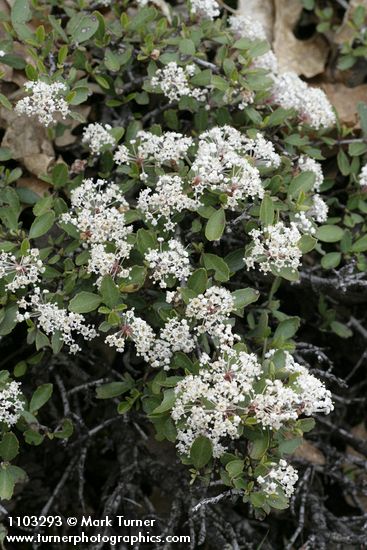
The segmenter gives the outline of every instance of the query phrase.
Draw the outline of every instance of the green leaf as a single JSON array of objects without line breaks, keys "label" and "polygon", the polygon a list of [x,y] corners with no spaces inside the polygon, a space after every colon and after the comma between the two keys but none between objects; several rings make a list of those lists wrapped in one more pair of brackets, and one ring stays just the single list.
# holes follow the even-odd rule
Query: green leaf
[{"label": "green leaf", "polygon": [[164,391],[164,395],[162,403],[152,411],[153,416],[154,414],[160,414],[170,410],[172,407],[176,399],[176,395],[174,389],[169,389]]},{"label": "green leaf", "polygon": [[350,164],[347,156],[343,150],[341,149],[338,154],[337,157],[337,162],[340,170],[343,175],[346,176],[350,174]]},{"label": "green leaf", "polygon": [[279,445],[279,449],[280,453],[285,454],[292,454],[298,446],[302,443],[303,439],[300,437],[301,438],[286,439],[280,442]]},{"label": "green leaf", "polygon": [[66,29],[71,38],[74,43],[79,44],[85,41],[90,39],[96,32],[99,25],[98,20],[96,16],[83,13],[75,13],[68,22]]},{"label": "green leaf", "polygon": [[96,395],[98,399],[108,399],[116,397],[121,395],[129,391],[133,386],[133,380],[126,377],[126,380],[113,382],[99,386],[96,390]]},{"label": "green leaf", "polygon": [[232,297],[234,301],[234,309],[241,309],[254,302],[258,300],[260,294],[259,291],[251,288],[247,288],[241,289],[232,292]]},{"label": "green leaf", "polygon": [[18,24],[23,24],[30,20],[32,14],[30,8],[28,0],[15,0],[11,10],[11,20],[14,27]]},{"label": "green leaf", "polygon": [[69,304],[69,310],[76,313],[87,313],[96,310],[102,301],[102,298],[98,295],[90,292],[82,291],[73,297]]},{"label": "green leaf", "polygon": [[299,274],[297,270],[293,269],[290,267],[285,267],[280,269],[274,268],[270,269],[274,275],[277,276],[281,277],[289,281],[294,282],[299,280]]},{"label": "green leaf", "polygon": [[31,413],[33,413],[39,410],[50,398],[52,394],[53,390],[53,384],[47,383],[38,387],[33,394],[30,402],[29,409]]},{"label": "green leaf", "polygon": [[67,183],[68,179],[68,169],[66,164],[62,163],[58,163],[53,167],[51,176],[52,178],[52,182],[54,186],[59,187],[63,186]]},{"label": "green leaf", "polygon": [[112,308],[117,305],[120,301],[120,293],[118,288],[110,275],[105,275],[102,280],[100,288],[101,296],[102,294],[103,301],[108,307]]},{"label": "green leaf", "polygon": [[0,104],[4,107],[9,110],[12,110],[12,105],[10,101],[9,101],[5,95],[0,93]]},{"label": "green leaf", "polygon": [[340,337],[345,339],[350,337],[354,334],[353,333],[346,325],[337,321],[333,321],[330,326],[331,326],[332,331]]},{"label": "green leaf", "polygon": [[147,29],[147,24],[155,18],[157,14],[157,10],[152,7],[146,7],[139,10],[135,13],[133,18],[129,22],[129,28],[131,31],[140,30],[146,33]]},{"label": "green leaf", "polygon": [[341,227],[334,225],[323,225],[318,228],[316,232],[316,237],[321,241],[329,243],[337,242],[341,240],[345,231]]},{"label": "green leaf", "polygon": [[305,418],[297,421],[297,428],[300,428],[304,434],[305,433],[310,432],[315,426],[315,419],[311,418]]},{"label": "green leaf", "polygon": [[269,225],[272,225],[274,217],[274,213],[275,213],[273,202],[270,196],[266,194],[262,200],[260,210],[260,220],[265,227]]},{"label": "green leaf", "polygon": [[201,469],[211,460],[212,456],[212,444],[210,440],[203,436],[199,436],[193,443],[190,450],[190,458],[192,462],[196,469]]},{"label": "green leaf", "polygon": [[192,290],[197,294],[202,294],[206,290],[207,284],[207,279],[208,279],[206,270],[203,268],[199,268],[190,276],[187,282],[187,287]]},{"label": "green leaf", "polygon": [[260,459],[264,455],[268,448],[270,442],[270,438],[268,430],[265,430],[257,436],[254,440],[250,442],[249,446],[250,450],[249,452],[249,456],[254,459]]},{"label": "green leaf", "polygon": [[194,55],[196,50],[194,42],[190,39],[181,39],[179,42],[179,50],[182,54],[187,55]]},{"label": "green leaf", "polygon": [[226,221],[224,209],[222,208],[215,211],[210,217],[206,225],[205,234],[206,238],[210,241],[215,241],[220,239],[223,233],[225,226]]},{"label": "green leaf", "polygon": [[298,246],[303,254],[305,254],[313,250],[317,242],[317,240],[313,237],[309,235],[303,235],[299,241]]},{"label": "green leaf", "polygon": [[10,461],[18,455],[19,449],[19,443],[17,437],[11,432],[6,432],[3,437],[0,444],[0,455],[4,461]]},{"label": "green leaf", "polygon": [[366,137],[367,135],[367,104],[362,102],[359,102],[357,108],[360,119],[360,123],[361,127],[364,137]]},{"label": "green leaf", "polygon": [[276,329],[274,335],[274,340],[283,340],[281,341],[287,340],[293,337],[296,333],[300,325],[300,319],[297,317],[291,317],[281,322]]},{"label": "green leaf", "polygon": [[367,235],[364,235],[364,236],[357,240],[352,246],[352,251],[358,253],[364,252],[367,251]]},{"label": "green leaf", "polygon": [[15,485],[15,481],[8,466],[8,467],[4,468],[0,468],[0,499],[5,500],[10,500],[13,494],[14,489]]},{"label": "green leaf", "polygon": [[207,270],[214,270],[215,274],[214,276],[215,280],[222,282],[228,281],[230,276],[229,269],[225,261],[220,257],[216,255],[212,254],[203,254],[203,259],[204,265]]},{"label": "green leaf", "polygon": [[149,249],[153,249],[157,248],[158,243],[156,234],[153,231],[144,229],[138,229],[137,234],[136,247],[140,253],[144,255]]},{"label": "green leaf", "polygon": [[348,152],[350,156],[359,156],[367,152],[367,144],[363,142],[356,142],[354,143],[350,143],[348,147]]},{"label": "green leaf", "polygon": [[244,460],[237,459],[233,460],[232,460],[227,463],[225,468],[229,475],[231,479],[235,478],[239,476],[243,473],[244,467]]},{"label": "green leaf", "polygon": [[297,197],[302,192],[306,193],[312,189],[315,183],[315,173],[308,171],[304,171],[291,180],[288,189],[287,193],[289,197]]},{"label": "green leaf", "polygon": [[337,252],[331,252],[322,257],[321,262],[322,267],[325,269],[331,269],[336,268],[339,264],[341,260],[341,253]]},{"label": "green leaf", "polygon": [[55,220],[55,212],[49,211],[35,218],[31,226],[29,233],[29,238],[34,239],[39,237],[43,235],[49,231],[53,225]]}]

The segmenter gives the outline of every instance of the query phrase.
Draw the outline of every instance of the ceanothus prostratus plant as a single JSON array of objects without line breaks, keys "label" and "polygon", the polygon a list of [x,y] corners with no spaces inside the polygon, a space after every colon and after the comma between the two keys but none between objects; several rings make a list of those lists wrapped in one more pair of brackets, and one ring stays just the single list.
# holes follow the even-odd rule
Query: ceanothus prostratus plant
[{"label": "ceanothus prostratus plant", "polygon": [[[25,43],[33,61],[23,65],[28,80],[13,104],[16,115],[38,128],[45,128],[51,141],[78,125],[85,124],[78,134],[73,162],[58,162],[42,178],[53,189],[40,198],[20,194],[9,169],[3,169],[1,194],[2,250],[0,257],[2,315],[1,334],[7,334],[19,327],[28,327],[27,343],[43,354],[58,354],[63,347],[71,353],[86,353],[95,342],[119,355],[124,383],[118,392],[114,383],[97,389],[104,398],[122,396],[117,411],[132,416],[141,408],[155,428],[158,440],[170,441],[198,484],[213,478],[236,490],[257,509],[286,508],[298,478],[288,456],[313,426],[315,413],[329,414],[333,407],[330,390],[294,358],[299,318],[287,316],[275,295],[281,283],[296,285],[305,255],[325,254],[319,241],[338,242],[342,229],[328,222],[328,196],[323,194],[324,178],[318,145],[329,146],[337,118],[325,94],[291,73],[280,74],[261,25],[245,17],[227,14],[215,0],[192,1],[162,10],[154,1],[100,3],[99,12],[70,1],[62,21],[37,5],[38,20],[47,20],[48,34],[27,26],[31,11],[27,0],[16,0],[2,49],[7,63],[13,40]],[[0,378],[1,421],[5,438],[16,448],[22,434],[27,441],[41,443],[46,429],[38,423],[37,412],[52,396],[52,384],[39,386],[29,400],[22,393],[22,384],[3,371]],[[3,471],[14,468],[3,497],[8,498],[25,473],[10,464],[16,453],[6,454]],[[124,375],[124,357],[127,352],[140,367],[140,376]],[[70,418],[48,433],[65,439],[72,434]],[[82,103],[95,106],[90,122],[82,118]],[[114,17],[103,18],[103,9],[110,4]],[[19,216],[26,207],[33,218]],[[1,96],[3,106],[13,108],[5,97]]]}]

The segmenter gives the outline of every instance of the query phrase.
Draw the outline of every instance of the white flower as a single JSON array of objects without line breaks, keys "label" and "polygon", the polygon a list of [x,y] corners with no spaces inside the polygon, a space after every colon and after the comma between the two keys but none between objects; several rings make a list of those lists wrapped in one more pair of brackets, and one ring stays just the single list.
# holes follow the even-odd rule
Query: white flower
[{"label": "white flower", "polygon": [[190,320],[194,320],[197,324],[195,331],[199,334],[208,333],[212,338],[217,339],[222,346],[226,348],[233,345],[235,340],[239,338],[232,333],[232,327],[226,321],[230,315],[234,308],[234,301],[230,292],[223,287],[216,286],[212,286],[203,293],[190,300],[186,309],[186,315]]},{"label": "white flower", "polygon": [[3,50],[0,50],[0,58],[5,56],[6,54],[7,53]]},{"label": "white flower", "polygon": [[90,123],[83,131],[83,135],[82,142],[88,145],[92,153],[92,154],[99,155],[104,147],[108,145],[114,146],[116,142],[112,135],[110,134],[111,126],[108,124],[103,125],[99,123]]},{"label": "white flower", "polygon": [[243,402],[261,371],[261,367],[255,355],[244,352],[233,352],[229,354],[226,353],[213,362],[205,353],[201,358],[199,374],[195,375],[188,375],[176,385],[175,390],[177,397],[171,412],[171,415],[177,426],[177,447],[180,453],[188,454],[192,444],[198,436],[204,436],[211,440],[213,447],[213,457],[220,457],[226,450],[224,439],[237,439],[239,435],[240,415],[243,409]]},{"label": "white flower", "polygon": [[118,165],[129,164],[131,160],[136,160],[131,155],[128,149],[125,145],[119,145],[114,154],[113,158],[116,164]]},{"label": "white flower", "polygon": [[170,166],[175,165],[180,159],[184,159],[190,146],[193,144],[193,139],[176,132],[166,132],[160,136],[151,133],[146,131],[140,131],[137,135],[137,140],[131,140],[132,149],[131,151],[124,145],[120,145],[116,151],[114,157],[116,164],[120,165],[135,162],[141,167],[142,171],[140,178],[144,181],[147,177],[144,171],[144,165],[159,166],[166,164]]},{"label": "white flower", "polygon": [[24,403],[22,394],[20,390],[21,386],[20,382],[7,380],[6,382],[1,383],[0,388],[0,422],[4,422],[9,427],[16,424],[24,407]]},{"label": "white flower", "polygon": [[307,217],[306,213],[302,211],[303,212],[296,213],[295,216],[295,223],[300,232],[304,233],[305,234],[311,234],[309,235],[315,234],[316,230],[311,220]]},{"label": "white flower", "polygon": [[205,189],[217,189],[227,194],[227,206],[233,209],[238,206],[239,201],[249,198],[264,197],[264,191],[258,169],[251,165],[245,157],[247,147],[243,144],[249,140],[235,129],[229,126],[213,128],[201,134],[197,154],[192,166],[192,171],[195,175],[192,183],[196,197],[201,195]]},{"label": "white flower", "polygon": [[262,55],[253,59],[252,65],[258,69],[264,69],[273,74],[277,74],[278,70],[278,62],[276,57],[273,51],[269,49],[269,51]]},{"label": "white flower", "polygon": [[145,254],[145,258],[151,271],[151,277],[154,282],[158,282],[161,288],[167,288],[167,278],[169,277],[178,279],[182,284],[189,276],[191,272],[190,262],[188,253],[180,242],[175,239],[170,239],[167,243],[167,250],[158,250],[150,250]]},{"label": "white flower", "polygon": [[298,475],[296,470],[292,466],[287,464],[285,460],[281,459],[278,464],[274,464],[270,471],[265,477],[261,476],[256,477],[262,491],[267,495],[272,495],[277,494],[280,489],[288,499],[294,492],[294,487],[298,479]]},{"label": "white flower", "polygon": [[140,142],[137,149],[137,158],[144,160],[152,160],[156,164],[160,165],[171,162],[177,162],[181,159],[184,158],[189,148],[193,143],[193,139],[190,137],[186,137],[179,133],[173,132],[165,132],[162,136],[157,136],[149,132],[141,131],[136,135]]},{"label": "white flower", "polygon": [[295,74],[296,73],[288,72],[275,77],[272,93],[274,101],[286,109],[294,109],[298,111],[300,119],[312,127],[318,130],[322,127],[330,127],[334,125],[336,121],[336,117],[331,105],[324,92],[320,89],[310,87]]},{"label": "white flower", "polygon": [[298,166],[302,172],[309,171],[314,173],[315,177],[315,183],[313,189],[315,191],[319,191],[320,188],[324,181],[324,177],[321,164],[308,156],[302,155],[298,161]]},{"label": "white flower", "polygon": [[56,82],[49,84],[39,80],[34,82],[30,81],[25,84],[26,91],[32,95],[19,100],[14,110],[19,114],[25,115],[29,117],[36,117],[42,125],[47,126],[58,121],[55,117],[58,113],[64,119],[70,114],[69,107],[63,96],[67,89],[66,85],[60,82]]},{"label": "white flower", "polygon": [[161,217],[166,218],[165,228],[169,230],[173,229],[176,225],[170,220],[173,215],[184,210],[194,210],[199,206],[198,202],[188,197],[183,191],[184,183],[182,179],[178,176],[165,175],[158,178],[154,192],[150,189],[145,189],[140,192],[137,203],[138,207],[144,214],[146,219],[156,226]]},{"label": "white flower", "polygon": [[361,187],[366,187],[367,185],[367,164],[365,164],[362,168],[360,173],[359,176],[359,182]]},{"label": "white flower", "polygon": [[244,151],[252,156],[257,162],[257,164],[262,165],[262,164],[266,167],[271,167],[278,168],[281,163],[281,159],[279,155],[275,152],[273,143],[270,141],[265,139],[262,134],[258,132],[256,135],[255,139],[246,138],[246,137],[243,138],[244,146]]},{"label": "white flower", "polygon": [[117,252],[106,252],[104,244],[95,244],[91,246],[91,256],[88,262],[87,269],[88,273],[96,273],[99,277],[96,282],[97,286],[99,287],[102,281],[103,275],[111,275],[112,278],[119,277],[126,278],[129,274],[129,269],[123,269],[121,265],[124,259],[128,258],[132,246],[125,241],[120,241]]},{"label": "white flower", "polygon": [[279,222],[272,226],[268,226],[261,230],[253,229],[250,233],[253,239],[249,254],[244,260],[248,269],[254,268],[255,263],[259,263],[259,270],[265,273],[274,269],[279,270],[283,268],[290,268],[295,271],[300,264],[302,253],[298,246],[301,235],[297,227],[296,223],[292,222],[288,228],[283,222]]},{"label": "white flower", "polygon": [[315,194],[313,197],[313,203],[312,207],[308,212],[308,214],[312,217],[319,223],[323,223],[327,221],[329,208],[328,206],[320,196],[321,195]]},{"label": "white flower", "polygon": [[190,0],[190,10],[192,14],[197,14],[204,18],[210,19],[214,19],[220,15],[220,11],[218,3],[216,0]]},{"label": "white flower", "polygon": [[180,351],[187,353],[191,352],[195,347],[196,341],[190,332],[190,328],[186,319],[178,320],[176,317],[166,322],[165,326],[160,332],[159,338],[155,340],[149,353],[149,362],[153,368],[162,367],[166,370],[169,369],[171,360],[174,353]]},{"label": "white flower", "polygon": [[24,255],[17,259],[13,254],[6,252],[0,252],[0,278],[12,276],[12,280],[6,284],[6,288],[11,292],[15,292],[16,290],[38,282],[42,273],[44,272],[45,268],[39,257],[39,250],[36,248],[31,249]]},{"label": "white flower", "polygon": [[94,183],[92,179],[85,179],[83,183],[71,192],[71,207],[69,212],[62,214],[62,221],[73,224],[81,233],[81,238],[85,243],[94,244],[114,243],[123,256],[126,256],[126,251],[130,246],[126,241],[127,237],[132,231],[132,227],[126,226],[125,221],[124,213],[128,208],[128,204],[118,186],[99,179]]},{"label": "white flower", "polygon": [[80,314],[66,311],[66,309],[60,308],[54,303],[45,301],[44,297],[47,296],[47,292],[42,296],[39,288],[35,288],[34,293],[28,298],[23,298],[18,301],[18,307],[26,312],[17,314],[17,320],[20,322],[31,318],[35,319],[36,325],[48,335],[53,335],[57,333],[62,341],[70,347],[70,352],[75,353],[81,349],[75,340],[74,333],[81,336],[86,340],[91,340],[97,336],[97,333],[93,326],[85,324],[85,318]]},{"label": "white flower", "polygon": [[265,31],[263,25],[254,19],[249,17],[245,15],[232,15],[229,19],[230,30],[239,38],[245,38],[251,41],[258,40],[265,40],[267,39]]},{"label": "white flower", "polygon": [[[268,426],[277,431],[290,421],[295,421],[301,415],[311,416],[316,413],[322,413],[329,414],[333,408],[330,391],[326,389],[323,383],[307,371],[305,367],[295,362],[293,358],[289,352],[285,352],[285,370],[289,372],[292,376],[292,380],[286,384],[281,379],[270,380],[266,380],[266,386],[263,393],[254,396],[251,406],[258,421],[264,426]],[[267,356],[271,357],[272,353]]]},{"label": "white flower", "polygon": [[185,67],[178,66],[176,62],[171,62],[161,69],[158,69],[154,76],[151,79],[151,83],[153,87],[160,88],[165,96],[169,99],[170,102],[177,101],[182,97],[192,97],[200,101],[205,101],[206,97],[206,90],[204,89],[196,88],[189,83],[189,77],[194,75],[195,65],[188,65]]},{"label": "white flower", "polygon": [[135,344],[137,355],[142,357],[145,361],[149,362],[150,358],[150,353],[154,344],[155,339],[155,335],[152,329],[147,322],[140,318],[135,316],[134,309],[132,309],[123,314],[119,330],[115,333],[106,337],[105,343],[112,347],[116,347],[118,352],[124,352],[125,344],[127,338],[131,339]]}]

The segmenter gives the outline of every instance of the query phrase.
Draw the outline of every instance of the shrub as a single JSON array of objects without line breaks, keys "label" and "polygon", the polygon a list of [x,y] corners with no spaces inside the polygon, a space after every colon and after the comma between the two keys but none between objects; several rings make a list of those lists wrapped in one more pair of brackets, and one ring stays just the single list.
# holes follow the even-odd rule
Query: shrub
[{"label": "shrub", "polygon": [[[116,352],[118,369],[104,372],[96,391],[96,398],[116,401],[118,413],[153,424],[157,439],[172,442],[195,483],[207,485],[214,480],[236,491],[261,514],[287,507],[297,480],[296,470],[285,461],[315,424],[312,415],[332,411],[331,393],[296,354],[298,329],[303,319],[287,313],[287,305],[279,298],[284,288],[296,291],[304,280],[317,284],[337,267],[348,270],[353,285],[365,269],[364,194],[357,181],[366,147],[364,142],[351,140],[348,156],[342,147],[349,131],[341,127],[326,96],[291,73],[278,74],[275,59],[261,29],[244,18],[228,17],[215,1],[180,3],[172,8],[157,2],[119,2],[110,6],[100,3],[96,12],[89,2],[45,5],[16,0],[4,25],[6,36],[1,42],[2,63],[25,73],[28,80],[16,98],[0,96],[3,108],[11,110],[56,144],[77,127],[78,137],[73,147],[58,147],[63,156],[39,176],[48,191],[36,193],[23,184],[10,147],[2,149],[1,223],[2,239],[0,263],[2,309],[0,331],[5,341],[14,330],[27,351],[12,373],[1,371],[1,400],[12,415],[3,414],[0,482],[1,498],[10,498],[16,482],[24,481],[24,471],[12,464],[19,451],[48,439],[72,437],[75,422],[58,367],[53,366],[43,383],[34,389],[29,370],[36,369],[38,379],[53,355]],[[321,163],[337,146],[340,173],[348,179],[346,206],[334,191],[334,179],[324,177]],[[346,338],[351,329],[322,303],[319,309],[325,313],[324,328]],[[56,379],[65,412],[48,424],[46,410],[56,398],[52,387]],[[83,103],[91,107],[89,123],[83,118]],[[25,56],[13,53],[21,43]],[[365,112],[361,106],[362,123],[366,129]]]}]

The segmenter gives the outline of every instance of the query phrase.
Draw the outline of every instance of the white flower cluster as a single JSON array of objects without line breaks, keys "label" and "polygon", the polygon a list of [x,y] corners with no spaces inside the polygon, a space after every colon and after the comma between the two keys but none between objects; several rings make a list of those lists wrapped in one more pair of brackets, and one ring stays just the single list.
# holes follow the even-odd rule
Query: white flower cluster
[{"label": "white flower cluster", "polygon": [[190,0],[190,10],[192,14],[197,14],[202,17],[212,20],[220,15],[220,11],[218,3],[216,0]]},{"label": "white flower cluster", "polygon": [[[100,179],[95,183],[90,179],[85,179],[81,185],[71,192],[71,208],[69,212],[62,214],[62,221],[74,225],[80,232],[82,241],[91,247],[91,258],[87,268],[89,272],[104,275],[109,266],[111,275],[117,275],[120,269],[120,263],[129,256],[132,245],[127,242],[127,237],[132,231],[132,227],[126,225],[124,213],[128,208],[128,204],[123,195],[116,184],[112,184]],[[106,243],[115,247],[114,258],[105,250]],[[127,272],[123,271],[119,276],[126,276]]]},{"label": "white flower cluster", "polygon": [[12,381],[8,381],[3,384],[0,390],[0,422],[4,422],[9,427],[16,424],[24,407],[23,397],[20,389],[21,385],[20,382]]},{"label": "white flower cluster", "polygon": [[60,82],[54,82],[51,85],[39,80],[25,83],[26,92],[32,94],[18,101],[15,107],[15,112],[30,117],[36,117],[41,125],[48,126],[57,121],[56,116],[58,114],[64,119],[68,116],[70,112],[68,104],[64,98],[64,94],[67,90],[66,85]]},{"label": "white flower cluster", "polygon": [[124,278],[128,277],[130,272],[129,269],[123,269],[121,265],[123,261],[129,254],[131,246],[126,243],[125,248],[120,248],[114,252],[107,252],[103,244],[92,245],[90,252],[90,258],[88,262],[87,269],[88,273],[96,273],[99,277],[96,282],[99,287],[104,275],[109,275],[113,278],[118,277]]},{"label": "white flower cluster", "polygon": [[205,101],[206,97],[206,90],[192,86],[189,82],[189,78],[195,74],[195,65],[191,64],[184,67],[177,66],[177,63],[172,61],[168,63],[164,68],[158,69],[154,76],[151,79],[151,85],[156,88],[160,88],[165,96],[169,99],[170,102],[177,101],[182,97],[192,97],[200,101]]},{"label": "white flower cluster", "polygon": [[[333,406],[330,391],[326,389],[322,382],[308,372],[307,368],[295,362],[289,352],[285,352],[286,356],[286,361],[285,370],[289,372],[291,376],[291,381],[285,385],[280,379],[270,380],[266,380],[266,386],[263,393],[256,395],[252,402],[251,407],[258,421],[264,426],[268,426],[275,430],[282,428],[287,422],[296,420],[302,414],[309,416],[320,412],[328,414],[333,410]],[[272,353],[267,356],[271,357]]]},{"label": "white flower cluster", "polygon": [[302,121],[305,122],[317,130],[323,127],[327,128],[333,126],[336,121],[335,114],[329,101],[326,95],[321,89],[310,87],[293,72],[287,72],[274,77],[274,85],[272,90],[272,94],[274,101],[286,109],[295,109],[298,113]]},{"label": "white flower cluster", "polygon": [[257,360],[256,356],[242,351],[223,355],[214,362],[205,353],[200,360],[200,369],[198,375],[189,375],[179,382],[175,388],[177,397],[171,412],[172,417],[176,424],[177,430],[177,447],[180,453],[188,454],[192,444],[198,436],[204,436],[211,440],[213,447],[213,457],[219,457],[227,450],[223,442],[223,438],[237,439],[239,435],[239,428],[241,421],[240,415],[242,411],[244,401],[261,371],[261,367]]},{"label": "white flower cluster", "polygon": [[262,491],[268,496],[276,494],[281,490],[288,499],[294,492],[294,487],[298,479],[297,471],[283,459],[281,459],[278,464],[273,463],[273,467],[265,477],[261,476],[257,476],[257,481],[260,486]]},{"label": "white flower cluster", "polygon": [[85,324],[85,318],[79,313],[69,312],[65,309],[58,307],[55,303],[44,301],[44,297],[47,296],[48,291],[44,291],[44,295],[42,297],[40,289],[36,287],[33,294],[28,298],[23,298],[18,301],[18,307],[26,312],[17,314],[17,320],[21,322],[28,319],[34,318],[38,327],[48,335],[52,335],[58,333],[60,338],[65,344],[69,346],[71,353],[75,353],[82,348],[76,343],[74,334],[80,335],[86,340],[91,340],[97,336],[97,332],[93,326]]},{"label": "white flower cluster", "polygon": [[327,221],[328,215],[329,207],[319,195],[315,194],[312,199],[313,201],[312,208],[308,211],[309,215],[319,223],[323,223]]},{"label": "white flower cluster", "polygon": [[151,277],[154,282],[158,283],[161,288],[167,288],[167,278],[175,278],[183,284],[189,276],[191,271],[189,255],[182,244],[177,239],[170,239],[167,243],[167,249],[163,250],[162,244],[160,250],[151,249],[145,254],[145,258],[151,271]]},{"label": "white flower cluster", "polygon": [[152,348],[149,354],[149,361],[152,367],[157,368],[162,366],[165,370],[169,370],[172,357],[174,353],[180,351],[186,353],[192,352],[195,347],[196,342],[195,338],[191,335],[189,326],[187,320],[184,319],[180,320],[173,318],[168,321],[160,332],[159,338],[156,339]]},{"label": "white flower cluster", "polygon": [[109,131],[113,128],[109,124],[91,123],[83,130],[82,142],[89,146],[91,153],[95,155],[99,155],[104,147],[109,145],[114,146],[116,145],[116,141]]},{"label": "white flower cluster", "polygon": [[295,223],[300,232],[305,234],[309,234],[311,235],[316,233],[316,229],[313,224],[311,219],[307,217],[306,213],[304,211],[297,213],[295,215]]},{"label": "white flower cluster", "polygon": [[187,353],[191,352],[195,346],[195,339],[191,336],[189,326],[186,320],[171,319],[167,322],[157,338],[154,332],[147,322],[135,315],[134,308],[123,314],[120,328],[117,332],[106,337],[105,342],[112,347],[116,347],[118,352],[122,353],[124,351],[127,338],[134,342],[137,355],[141,357],[154,368],[162,367],[167,370],[169,368],[171,359],[174,352],[179,351]]},{"label": "white flower cluster", "polygon": [[250,233],[253,240],[251,246],[250,253],[244,260],[248,269],[254,268],[255,263],[259,263],[259,270],[265,273],[274,269],[279,270],[283,268],[290,268],[295,271],[300,264],[302,254],[298,244],[301,236],[296,223],[292,222],[289,227],[280,221],[274,225],[268,226],[261,230],[257,229],[253,229]]},{"label": "white flower cluster", "polygon": [[12,276],[12,280],[6,284],[6,288],[11,292],[15,292],[17,290],[38,282],[42,273],[44,272],[45,268],[39,257],[39,250],[36,248],[31,249],[24,255],[19,258],[8,252],[0,252],[0,279],[8,276]]},{"label": "white flower cluster", "polygon": [[359,176],[359,182],[361,187],[367,187],[367,164],[365,164],[362,168],[360,173]]},{"label": "white flower cluster", "polygon": [[138,158],[144,160],[152,160],[156,164],[160,165],[167,163],[177,162],[182,158],[184,158],[189,148],[193,143],[193,139],[190,137],[186,137],[179,133],[175,132],[166,132],[162,135],[158,136],[146,131],[139,131],[137,137],[140,141],[137,151]]},{"label": "white flower cluster", "polygon": [[244,151],[252,157],[253,157],[257,165],[263,165],[268,168],[271,167],[278,168],[281,163],[281,159],[279,155],[275,152],[273,143],[270,141],[265,139],[261,133],[257,133],[255,139],[251,139],[243,137],[243,145]]},{"label": "white flower cluster", "polygon": [[267,71],[272,74],[276,74],[278,71],[278,61],[273,51],[269,49],[269,51],[262,55],[258,57],[254,58],[252,65],[258,69],[263,69]]},{"label": "white flower cluster", "polygon": [[303,155],[299,157],[298,164],[299,168],[302,172],[309,171],[315,174],[315,183],[313,188],[315,191],[319,191],[321,186],[324,181],[324,177],[321,164],[308,156]]},{"label": "white flower cluster", "polygon": [[218,339],[221,345],[226,348],[234,343],[236,336],[232,334],[232,329],[231,325],[225,322],[228,318],[234,309],[234,301],[230,292],[223,287],[212,286],[203,293],[190,300],[186,309],[186,316],[190,319],[200,323],[194,328],[198,334],[208,333],[213,338]]},{"label": "white flower cluster", "polygon": [[[234,15],[229,18],[230,29],[237,38],[244,38],[250,41],[254,41],[259,40],[263,41],[267,40],[266,32],[262,24],[249,16],[241,15]],[[274,51],[270,50],[263,55],[254,58],[252,65],[256,68],[264,69],[275,74],[278,72],[278,64]]]},{"label": "white flower cluster", "polygon": [[[132,153],[125,145],[120,145],[115,152],[114,159],[117,165],[128,164],[132,161],[136,162],[143,168],[145,163],[149,163],[155,166],[160,166],[164,164],[176,164],[180,159],[184,158],[189,148],[193,143],[193,139],[176,132],[165,132],[163,135],[159,136],[146,131],[140,131],[137,135],[137,140],[131,140],[130,143],[133,147]],[[146,177],[144,169],[140,178],[144,180]],[[135,148],[135,146],[138,140],[138,144]]]},{"label": "white flower cluster", "polygon": [[116,347],[118,352],[123,352],[125,348],[126,339],[129,338],[135,343],[137,354],[149,363],[149,351],[151,350],[155,337],[154,332],[148,323],[135,315],[134,309],[132,309],[123,314],[121,325],[118,331],[115,333],[106,337],[105,342],[112,347]]},{"label": "white flower cluster", "polygon": [[[247,139],[235,129],[229,126],[214,128],[200,135],[198,151],[192,167],[195,176],[192,184],[197,197],[206,189],[217,189],[227,194],[229,208],[235,208],[241,200],[251,197],[263,198],[264,192],[259,171],[244,157]],[[251,149],[251,144],[246,146]]]},{"label": "white flower cluster", "polygon": [[175,225],[171,219],[173,215],[186,209],[190,210],[194,210],[199,206],[198,202],[188,197],[183,190],[184,186],[184,182],[180,176],[175,176],[166,175],[159,177],[154,192],[148,188],[141,191],[139,195],[137,203],[138,207],[144,214],[146,219],[156,226],[161,217],[166,219],[165,227],[168,231],[174,229]]},{"label": "white flower cluster", "polygon": [[245,38],[251,41],[260,40],[265,40],[267,39],[265,31],[263,25],[257,21],[245,15],[232,15],[229,19],[230,30],[239,38]]}]

